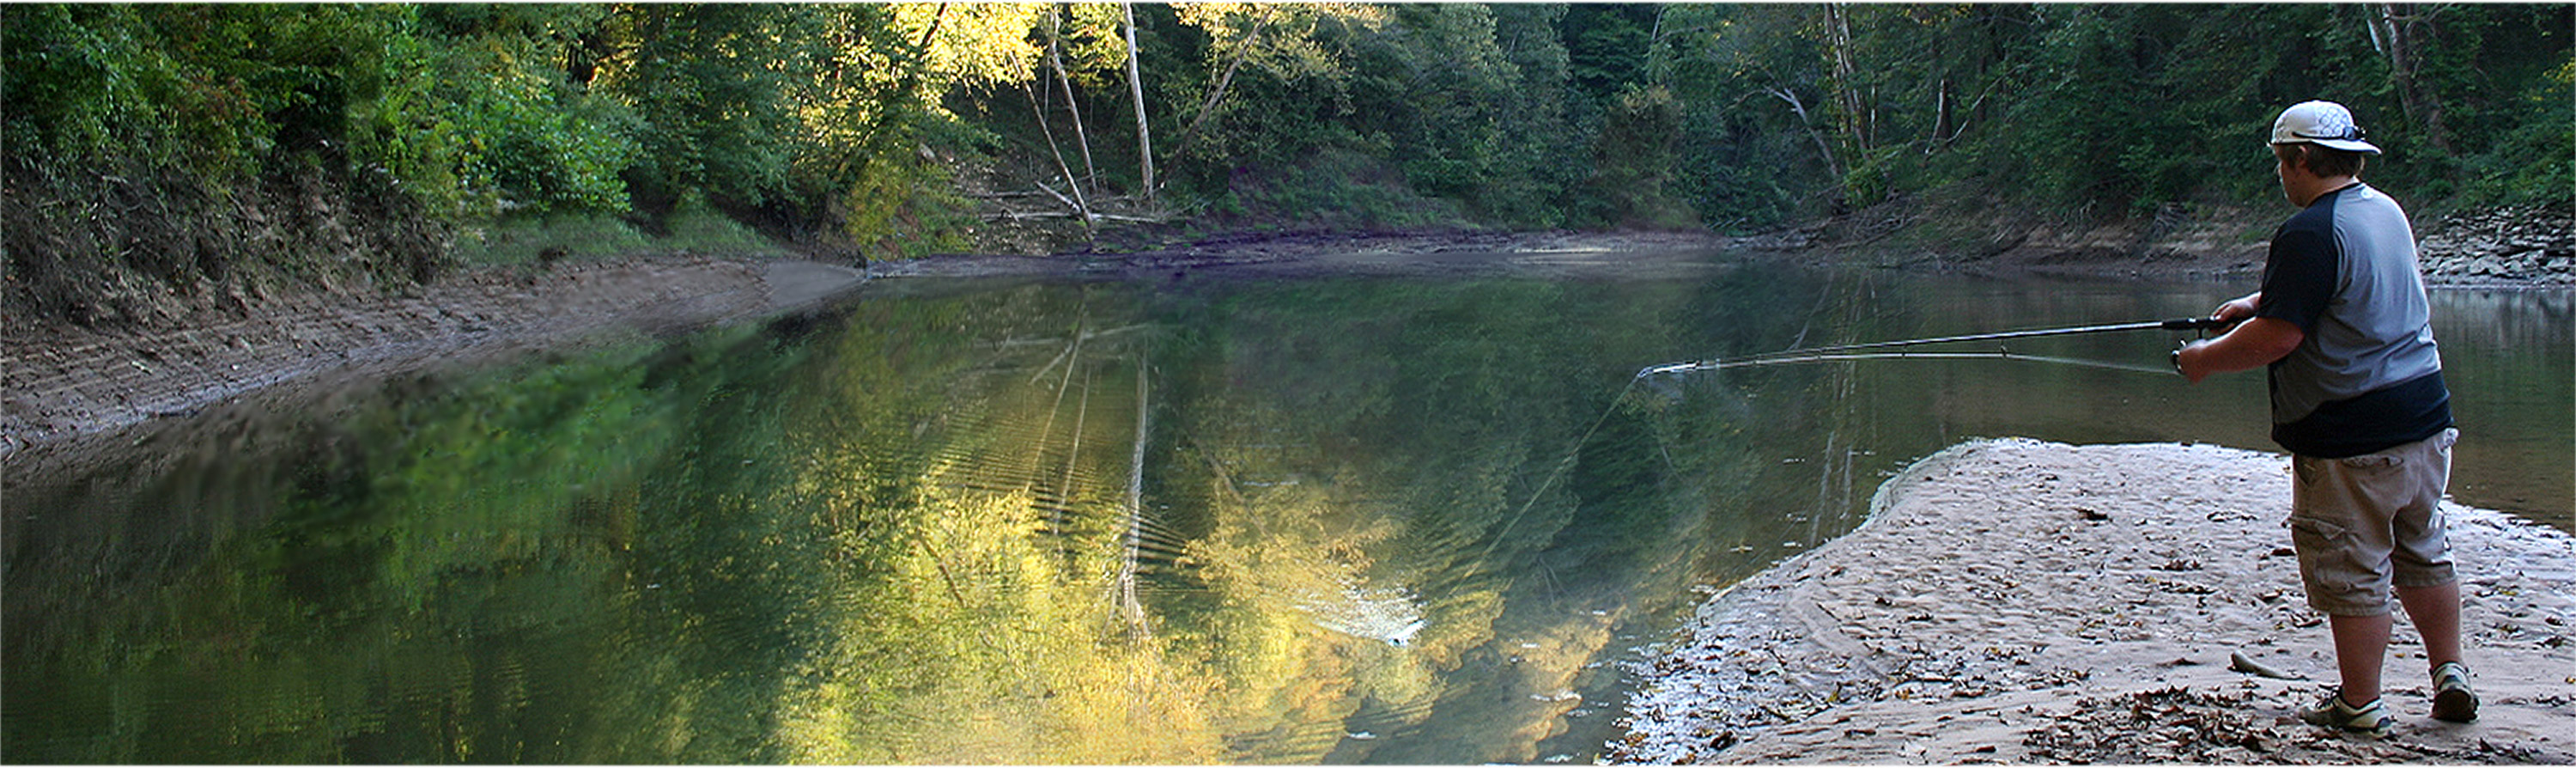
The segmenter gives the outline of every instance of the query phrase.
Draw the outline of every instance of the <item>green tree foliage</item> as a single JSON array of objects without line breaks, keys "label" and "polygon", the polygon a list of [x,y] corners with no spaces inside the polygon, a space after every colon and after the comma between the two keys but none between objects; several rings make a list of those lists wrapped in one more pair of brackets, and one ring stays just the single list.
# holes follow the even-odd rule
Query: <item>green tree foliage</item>
[{"label": "green tree foliage", "polygon": [[1811,201],[1838,188],[1842,164],[1826,137],[1821,111],[1825,98],[1817,65],[1822,60],[1809,26],[1811,7],[1764,5],[1738,6],[1690,5],[1671,9],[1650,65],[1682,105],[1681,183],[1694,203],[1721,229],[1759,228],[1815,208]]},{"label": "green tree foliage", "polygon": [[[2468,201],[2566,205],[2576,194],[2576,95],[2571,95],[2570,82],[2576,79],[2576,54],[2571,54],[2571,36],[2576,36],[2576,8],[2563,3],[2489,6],[2421,5],[2376,6],[2390,18],[2390,28],[2409,34],[2421,104],[2404,114],[2410,134],[2448,137],[2447,146],[2407,145],[2435,161],[2410,168],[2410,177],[2438,194],[2456,193]],[[2374,48],[2391,67],[2389,40],[2377,39]],[[2428,130],[2427,120],[2440,120],[2438,133]]]},{"label": "green tree foliage", "polygon": [[1697,222],[1688,206],[1669,192],[1682,159],[1677,149],[1680,118],[1679,109],[1668,89],[1662,87],[1642,88],[1631,85],[1608,100],[1594,158],[1595,176],[1586,190],[1600,220],[1625,227],[1686,228]]},{"label": "green tree foliage", "polygon": [[1226,4],[1178,7],[1171,36],[1189,41],[1185,47],[1198,50],[1191,71],[1145,74],[1176,114],[1163,122],[1184,124],[1183,138],[1163,145],[1173,164],[1190,170],[1165,170],[1194,184],[1198,192],[1224,194],[1238,167],[1266,167],[1280,170],[1325,148],[1357,148],[1368,157],[1385,159],[1391,151],[1359,115],[1351,53],[1386,22],[1377,9],[1287,5]]},{"label": "green tree foliage", "polygon": [[8,314],[89,322],[146,322],[166,315],[165,295],[210,292],[220,284],[282,272],[308,279],[403,282],[433,276],[444,260],[444,228],[459,215],[458,167],[469,158],[445,114],[455,106],[424,96],[433,75],[414,66],[424,48],[414,7],[229,5],[105,6],[23,5],[0,10],[0,38],[7,69],[0,107],[0,133],[8,146],[0,213],[7,221]]},{"label": "green tree foliage", "polygon": [[1483,218],[1521,226],[1553,226],[1563,223],[1561,195],[1565,179],[1546,174],[1550,159],[1569,149],[1563,145],[1565,53],[1527,9],[1436,4],[1396,7],[1391,26],[1360,53],[1359,71],[1376,103],[1362,105],[1363,113],[1385,115],[1384,140],[1401,149],[1396,156],[1410,186],[1429,195],[1462,201]]},{"label": "green tree foliage", "polygon": [[1663,9],[1652,4],[1574,4],[1565,11],[1561,34],[1568,53],[1571,84],[1580,94],[1595,100],[1608,99],[1631,85],[1640,85],[1646,73],[1647,58]]},{"label": "green tree foliage", "polygon": [[639,116],[623,102],[590,92],[590,76],[597,69],[582,46],[609,14],[605,6],[493,5],[423,5],[423,21],[440,39],[471,42],[448,53],[424,79],[427,87],[401,97],[440,105],[444,111],[429,125],[386,124],[389,141],[406,141],[428,136],[465,145],[457,169],[462,192],[491,214],[522,212],[537,215],[573,211],[623,212],[629,208],[628,189],[620,174],[641,157]]},{"label": "green tree foliage", "polygon": [[[2004,167],[2019,169],[2042,189],[2084,204],[2149,205],[2190,196],[2215,180],[2243,196],[2259,193],[2269,181],[2260,172],[2247,172],[2248,158],[2259,165],[2269,120],[2282,106],[2315,97],[2354,103],[2364,125],[2383,125],[2364,99],[2370,78],[2354,70],[2362,61],[2313,37],[2280,38],[2273,30],[2326,27],[2329,7],[2293,5],[2225,8],[2219,14],[2176,6],[2076,6],[2042,36],[2024,97],[2011,107],[2009,120],[2019,128],[2003,145]],[[2093,162],[2068,162],[2070,153]]]},{"label": "green tree foliage", "polygon": [[12,5],[0,9],[12,313],[95,322],[151,316],[153,295],[217,293],[244,280],[234,266],[295,282],[353,268],[360,282],[403,282],[436,274],[453,233],[602,216],[660,235],[688,212],[717,211],[775,238],[891,258],[970,247],[961,168],[1043,168],[1067,199],[1153,201],[1162,215],[1358,226],[1703,226],[1749,231],[1921,191],[1966,185],[2014,204],[2119,215],[2178,202],[2266,200],[2260,128],[2282,105],[2314,97],[2347,102],[2388,151],[2372,175],[2437,206],[2569,202],[2571,12],[2567,4],[1897,5],[1889,4],[898,4]]},{"label": "green tree foliage", "polygon": [[786,189],[788,164],[797,127],[794,105],[805,93],[798,87],[814,65],[810,50],[788,44],[811,15],[802,7],[766,4],[646,4],[623,9],[616,20],[628,43],[603,74],[600,85],[634,106],[647,127],[640,160],[631,173],[639,203],[657,209],[672,206],[689,193],[701,193],[720,207],[752,211],[777,198]]}]

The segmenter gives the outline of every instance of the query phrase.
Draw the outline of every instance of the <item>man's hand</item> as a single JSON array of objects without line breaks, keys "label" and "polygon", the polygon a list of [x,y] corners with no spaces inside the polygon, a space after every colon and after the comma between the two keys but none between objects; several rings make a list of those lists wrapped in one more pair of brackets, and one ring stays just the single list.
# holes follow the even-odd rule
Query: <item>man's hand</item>
[{"label": "man's hand", "polygon": [[2261,294],[2257,292],[2222,304],[2212,312],[2211,317],[2218,320],[2232,322],[2241,321],[2254,316],[2259,307]]},{"label": "man's hand", "polygon": [[2184,344],[2176,349],[2172,356],[2172,363],[2177,373],[2183,376],[2190,384],[2196,384],[2214,372],[2202,362],[2200,355],[2202,349],[2210,345],[2211,341],[2205,340]]}]

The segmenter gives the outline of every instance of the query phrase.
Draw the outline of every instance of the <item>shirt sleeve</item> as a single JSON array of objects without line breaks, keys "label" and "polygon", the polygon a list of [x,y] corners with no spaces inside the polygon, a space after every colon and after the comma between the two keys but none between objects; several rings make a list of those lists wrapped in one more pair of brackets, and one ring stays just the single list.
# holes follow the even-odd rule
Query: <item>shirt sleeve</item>
[{"label": "shirt sleeve", "polygon": [[2277,233],[2271,244],[2262,286],[2262,298],[2254,316],[2285,320],[2299,327],[2303,333],[2312,333],[2336,293],[2339,256],[2329,233],[2306,227],[2289,227]]}]

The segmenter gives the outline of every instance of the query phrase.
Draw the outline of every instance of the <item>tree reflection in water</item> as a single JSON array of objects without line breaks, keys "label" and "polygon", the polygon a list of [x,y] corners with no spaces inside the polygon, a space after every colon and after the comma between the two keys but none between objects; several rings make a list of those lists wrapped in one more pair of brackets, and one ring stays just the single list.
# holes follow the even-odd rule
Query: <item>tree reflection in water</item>
[{"label": "tree reflection in water", "polygon": [[[411,376],[291,414],[220,413],[163,428],[105,460],[9,477],[5,737],[14,761],[1109,763],[1474,762],[1586,757],[1615,732],[1617,664],[1693,599],[1692,584],[1728,582],[1856,524],[1881,471],[1975,433],[2057,439],[2201,439],[2259,446],[2259,389],[2188,393],[2138,374],[1991,363],[1782,366],[1623,390],[1640,364],[1833,342],[2196,312],[2218,286],[2071,298],[2059,288],[1877,284],[1885,278],[1729,267],[1693,281],[1353,280],[1207,285],[1166,292],[1103,284],[963,285],[906,296],[868,295],[820,314],[488,370]],[[2492,369],[2564,393],[2566,360],[2491,363],[2474,327],[2444,339],[2464,382]],[[2128,339],[2032,353],[2152,358],[2169,339]]]}]

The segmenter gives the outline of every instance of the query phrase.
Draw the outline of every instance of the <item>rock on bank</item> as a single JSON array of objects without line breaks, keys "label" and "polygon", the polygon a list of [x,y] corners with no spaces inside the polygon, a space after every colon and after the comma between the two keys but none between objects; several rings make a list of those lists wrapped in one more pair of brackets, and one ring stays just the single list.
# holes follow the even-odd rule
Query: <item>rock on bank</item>
[{"label": "rock on bank", "polygon": [[[1631,733],[1609,757],[1632,762],[2065,763],[2571,762],[2576,748],[2576,538],[2499,512],[2446,505],[2463,581],[2466,652],[2485,702],[2479,722],[2460,726],[2431,720],[2420,638],[2401,619],[2387,664],[2386,694],[2400,719],[2393,737],[2356,741],[2299,723],[2294,709],[2313,700],[2335,676],[2324,618],[2305,606],[2282,520],[2290,489],[2285,456],[2209,446],[2147,445],[2089,446],[2002,440],[1962,444],[1918,463],[1881,488],[1863,528],[1724,591],[1700,609],[1684,641],[1639,672],[1650,682],[1629,706]],[[2277,679],[2231,669],[2237,659],[2295,679]]]}]

